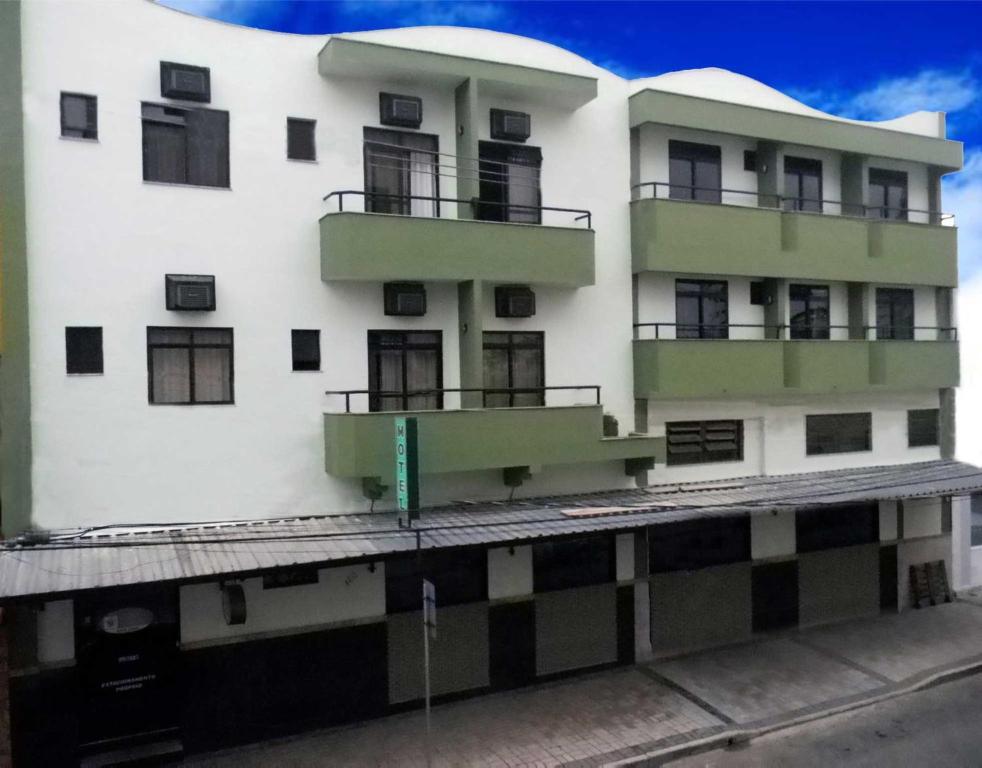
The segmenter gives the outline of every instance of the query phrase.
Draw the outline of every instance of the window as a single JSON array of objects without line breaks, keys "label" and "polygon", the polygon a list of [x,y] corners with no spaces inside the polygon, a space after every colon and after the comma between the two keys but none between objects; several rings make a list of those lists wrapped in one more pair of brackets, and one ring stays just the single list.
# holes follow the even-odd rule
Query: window
[{"label": "window", "polygon": [[98,138],[97,123],[97,96],[62,92],[60,100],[61,124],[61,136],[94,140]]},{"label": "window", "polygon": [[422,609],[422,577],[434,584],[438,607],[485,601],[487,597],[487,553],[482,547],[469,547],[460,549],[426,551],[422,555],[422,566],[418,554],[398,556],[385,561],[386,612],[391,613],[418,610]]},{"label": "window", "polygon": [[287,588],[319,583],[319,571],[315,568],[297,568],[273,571],[262,576],[262,586],[264,590]]},{"label": "window", "polygon": [[408,394],[414,392],[430,392],[442,388],[442,335],[440,331],[415,332],[387,331],[368,331],[369,370],[369,411],[416,410],[439,409],[443,407],[442,393],[436,391],[431,394]]},{"label": "window", "polygon": [[784,209],[791,211],[822,212],[822,162],[816,160],[794,157],[784,157],[785,185]]},{"label": "window", "polygon": [[678,279],[676,283],[676,338],[700,338],[723,339],[728,338],[728,285],[726,281],[699,280]]},{"label": "window", "polygon": [[970,503],[971,523],[971,546],[982,546],[982,494],[972,494]]},{"label": "window", "polygon": [[654,573],[664,573],[683,570],[692,570],[750,560],[750,520],[748,514],[729,517],[690,520],[651,526],[648,530],[649,552],[649,572]]},{"label": "window", "polygon": [[884,288],[876,288],[876,309],[877,339],[884,340],[910,340],[914,338],[914,298],[912,289]]},{"label": "window", "polygon": [[757,154],[755,150],[744,150],[743,154],[744,160],[744,170],[750,172],[756,172],[757,168]]},{"label": "window", "polygon": [[66,373],[71,374],[100,374],[104,372],[103,363],[102,327],[66,327],[65,331],[66,345]]},{"label": "window", "polygon": [[176,107],[145,102],[142,106],[143,148],[143,178],[147,181],[217,187],[229,187],[229,112],[200,108]]},{"label": "window", "polygon": [[667,450],[667,465],[671,466],[743,460],[743,422],[738,420],[721,420],[697,422],[666,422]]},{"label": "window", "polygon": [[907,174],[903,172],[871,168],[869,172],[869,204],[868,213],[869,217],[901,220],[908,220],[908,187]]},{"label": "window", "polygon": [[319,371],[321,363],[320,352],[319,330],[299,330],[295,329],[291,331],[292,351],[292,371]]},{"label": "window", "polygon": [[599,535],[538,543],[533,544],[533,588],[535,593],[580,587],[615,581],[615,558],[614,539],[610,536]]},{"label": "window", "polygon": [[860,413],[810,415],[806,416],[806,455],[818,455],[851,452],[868,451],[872,449],[871,413]]},{"label": "window", "polygon": [[439,201],[421,198],[439,198],[439,170],[438,141],[437,136],[365,127],[364,131],[365,199],[365,210],[370,212],[422,216],[439,216]]},{"label": "window", "polygon": [[721,150],[719,146],[706,145],[680,141],[669,141],[669,197],[674,199],[691,200],[716,203],[721,203]]},{"label": "window", "polygon": [[802,553],[877,542],[879,538],[879,518],[878,505],[874,503],[834,506],[800,510],[796,514],[796,552]]},{"label": "window", "polygon": [[316,161],[315,129],[316,125],[316,120],[295,118],[287,118],[287,159]]},{"label": "window", "polygon": [[202,328],[148,327],[149,403],[154,404],[177,404],[184,405],[233,403],[233,330],[228,328]]},{"label": "window", "polygon": [[484,387],[490,389],[527,389],[531,391],[503,393],[484,393],[484,407],[544,406],[544,383],[544,334],[540,332],[509,333],[505,332],[484,332],[483,340]]},{"label": "window", "polygon": [[907,411],[908,447],[934,446],[939,445],[939,409],[919,409]]},{"label": "window", "polygon": [[486,221],[500,221],[537,224],[541,223],[541,208],[540,176],[542,161],[541,150],[537,147],[513,145],[482,141],[479,145],[480,204],[477,211],[477,218]]},{"label": "window", "polygon": [[789,289],[790,311],[790,339],[830,339],[829,310],[829,286],[802,284],[790,284]]}]

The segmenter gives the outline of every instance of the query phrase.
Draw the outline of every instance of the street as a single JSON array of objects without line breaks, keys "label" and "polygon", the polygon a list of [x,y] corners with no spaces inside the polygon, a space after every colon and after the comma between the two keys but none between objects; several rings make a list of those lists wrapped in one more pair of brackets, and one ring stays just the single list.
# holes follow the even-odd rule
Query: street
[{"label": "street", "polygon": [[741,768],[753,766],[911,766],[982,766],[982,676],[975,675],[926,690],[898,697],[882,703],[762,737],[744,746],[701,754],[668,763],[673,768]]}]

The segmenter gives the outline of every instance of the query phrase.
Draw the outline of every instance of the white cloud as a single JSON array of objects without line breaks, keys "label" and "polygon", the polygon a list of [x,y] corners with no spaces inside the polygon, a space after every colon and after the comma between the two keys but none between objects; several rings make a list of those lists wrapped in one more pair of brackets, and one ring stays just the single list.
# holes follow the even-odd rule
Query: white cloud
[{"label": "white cloud", "polygon": [[494,23],[499,23],[508,13],[502,3],[473,0],[466,2],[444,2],[440,0],[345,0],[337,5],[336,10],[343,15],[361,20],[369,18],[382,19],[385,27],[444,25],[472,26],[479,27]]},{"label": "white cloud", "polygon": [[978,104],[982,95],[982,85],[968,68],[955,71],[925,69],[913,75],[883,79],[859,92],[848,89],[790,89],[793,96],[814,107],[844,117],[869,120],[881,120],[894,118],[920,110],[955,112]]}]

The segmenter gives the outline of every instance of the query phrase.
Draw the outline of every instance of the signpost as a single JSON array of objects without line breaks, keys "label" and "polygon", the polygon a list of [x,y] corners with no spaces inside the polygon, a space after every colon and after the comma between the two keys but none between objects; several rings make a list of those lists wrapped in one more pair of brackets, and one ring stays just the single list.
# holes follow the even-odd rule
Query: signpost
[{"label": "signpost", "polygon": [[427,765],[431,765],[431,712],[430,701],[431,697],[430,674],[430,660],[429,645],[430,639],[436,639],[437,629],[436,607],[435,586],[425,578],[422,580],[424,659],[426,738]]},{"label": "signpost", "polygon": [[396,488],[399,527],[411,527],[412,521],[419,518],[419,485],[417,423],[416,417],[395,417]]}]

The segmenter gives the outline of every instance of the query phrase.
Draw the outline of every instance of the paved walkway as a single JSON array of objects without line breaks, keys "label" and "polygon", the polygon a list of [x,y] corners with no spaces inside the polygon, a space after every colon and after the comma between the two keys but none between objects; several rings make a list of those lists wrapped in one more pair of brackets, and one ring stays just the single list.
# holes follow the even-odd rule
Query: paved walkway
[{"label": "paved walkway", "polygon": [[[585,768],[634,759],[657,749],[723,733],[737,727],[764,727],[798,716],[881,695],[938,672],[982,660],[982,604],[962,602],[798,632],[660,662],[587,675],[559,682],[434,707],[434,766],[561,766]],[[426,766],[423,712],[416,711],[350,727],[326,730],[187,760],[187,765],[215,768],[249,768],[261,766]]]}]

